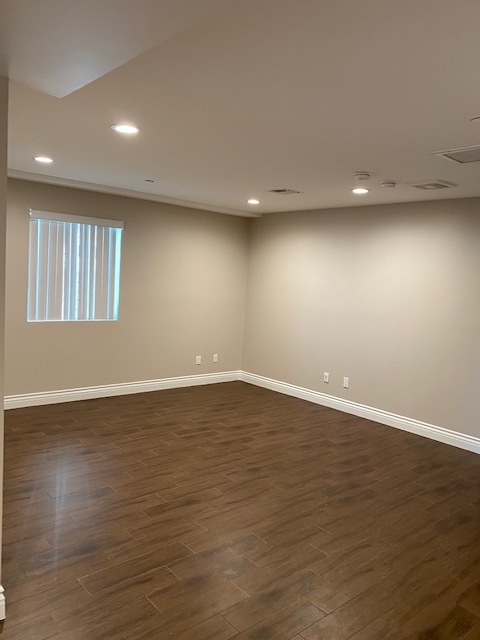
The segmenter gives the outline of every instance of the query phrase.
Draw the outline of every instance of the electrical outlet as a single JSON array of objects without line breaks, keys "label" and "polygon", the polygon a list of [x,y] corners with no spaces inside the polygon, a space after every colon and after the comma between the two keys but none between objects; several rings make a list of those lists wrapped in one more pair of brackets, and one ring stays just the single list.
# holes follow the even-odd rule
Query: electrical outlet
[{"label": "electrical outlet", "polygon": [[349,388],[349,377],[344,377],[343,380],[343,387],[347,389]]},{"label": "electrical outlet", "polygon": [[329,372],[324,372],[323,377],[323,379],[324,383],[328,383],[329,381]]},{"label": "electrical outlet", "polygon": [[197,365],[201,365],[201,363],[202,359],[200,355],[198,355],[197,357],[196,355],[196,359],[195,364]]},{"label": "electrical outlet", "polygon": [[218,354],[213,354],[213,363],[218,363]]}]

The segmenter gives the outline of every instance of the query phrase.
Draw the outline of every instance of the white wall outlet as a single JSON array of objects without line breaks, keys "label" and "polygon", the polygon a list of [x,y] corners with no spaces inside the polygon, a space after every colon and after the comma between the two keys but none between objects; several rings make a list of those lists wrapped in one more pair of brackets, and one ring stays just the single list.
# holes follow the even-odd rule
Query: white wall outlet
[{"label": "white wall outlet", "polygon": [[196,356],[195,364],[197,365],[201,365],[201,363],[202,359],[200,355]]},{"label": "white wall outlet", "polygon": [[329,381],[329,372],[324,372],[323,377],[323,379],[324,383],[328,383]]},{"label": "white wall outlet", "polygon": [[349,388],[349,377],[344,377],[343,380],[343,387],[347,389]]},{"label": "white wall outlet", "polygon": [[213,363],[218,363],[218,354],[213,354]]}]

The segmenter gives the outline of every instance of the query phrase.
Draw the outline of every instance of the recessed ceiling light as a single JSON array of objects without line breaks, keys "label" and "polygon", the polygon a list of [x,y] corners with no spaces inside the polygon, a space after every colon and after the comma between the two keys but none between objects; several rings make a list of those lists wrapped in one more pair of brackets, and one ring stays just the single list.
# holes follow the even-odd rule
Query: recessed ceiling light
[{"label": "recessed ceiling light", "polygon": [[251,205],[256,205],[260,204],[260,201],[258,199],[252,198],[248,200],[247,199],[247,203]]},{"label": "recessed ceiling light", "polygon": [[355,194],[365,194],[369,192],[370,190],[366,188],[355,188],[351,191]]},{"label": "recessed ceiling light", "polygon": [[115,124],[110,127],[115,131],[119,133],[131,135],[138,133],[140,130],[139,128],[133,125],[127,124]]},{"label": "recessed ceiling light", "polygon": [[53,159],[49,157],[45,156],[35,156],[33,159],[37,162],[45,164],[49,164],[53,162]]}]

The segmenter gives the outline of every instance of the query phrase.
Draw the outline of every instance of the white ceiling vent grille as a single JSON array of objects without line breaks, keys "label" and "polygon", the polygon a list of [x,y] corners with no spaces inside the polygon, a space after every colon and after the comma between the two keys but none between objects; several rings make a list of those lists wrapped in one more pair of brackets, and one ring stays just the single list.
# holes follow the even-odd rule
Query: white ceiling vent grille
[{"label": "white ceiling vent grille", "polygon": [[423,190],[436,190],[449,188],[458,186],[456,184],[442,180],[430,180],[432,181],[427,181],[419,183],[411,184],[414,188],[416,188]]},{"label": "white ceiling vent grille", "polygon": [[448,159],[456,162],[462,164],[464,164],[476,162],[480,162],[480,146],[470,146],[468,147],[459,148],[448,150],[434,152],[434,155],[439,155]]},{"label": "white ceiling vent grille", "polygon": [[304,192],[292,189],[285,188],[281,188],[279,189],[272,189],[268,192],[273,193],[281,195],[291,195],[304,193]]}]

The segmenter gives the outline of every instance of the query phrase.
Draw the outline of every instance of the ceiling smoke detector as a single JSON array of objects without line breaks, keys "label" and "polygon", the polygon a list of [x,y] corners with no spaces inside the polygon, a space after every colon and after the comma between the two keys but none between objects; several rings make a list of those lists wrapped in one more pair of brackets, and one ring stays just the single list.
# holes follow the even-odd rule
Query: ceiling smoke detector
[{"label": "ceiling smoke detector", "polygon": [[392,189],[396,187],[396,182],[392,181],[386,181],[381,184],[382,189],[383,188],[388,188]]},{"label": "ceiling smoke detector", "polygon": [[281,195],[289,195],[300,194],[304,193],[304,192],[297,190],[285,188],[282,188],[278,189],[272,189],[268,192],[273,193]]},{"label": "ceiling smoke detector", "polygon": [[371,176],[370,173],[361,171],[357,172],[355,172],[354,177],[355,177],[357,181],[367,181],[369,180]]}]

